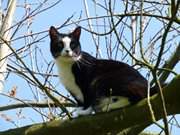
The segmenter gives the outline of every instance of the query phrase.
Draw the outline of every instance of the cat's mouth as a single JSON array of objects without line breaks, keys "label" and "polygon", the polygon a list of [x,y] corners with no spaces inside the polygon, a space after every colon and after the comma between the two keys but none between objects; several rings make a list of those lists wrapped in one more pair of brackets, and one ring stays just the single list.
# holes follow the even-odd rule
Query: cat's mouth
[{"label": "cat's mouth", "polygon": [[73,54],[71,53],[61,53],[61,57],[68,58],[72,58],[73,56]]},{"label": "cat's mouth", "polygon": [[74,61],[78,61],[81,57],[80,53],[79,55],[78,55],[74,53],[72,54],[65,54],[60,56],[63,57],[66,59],[72,59]]}]

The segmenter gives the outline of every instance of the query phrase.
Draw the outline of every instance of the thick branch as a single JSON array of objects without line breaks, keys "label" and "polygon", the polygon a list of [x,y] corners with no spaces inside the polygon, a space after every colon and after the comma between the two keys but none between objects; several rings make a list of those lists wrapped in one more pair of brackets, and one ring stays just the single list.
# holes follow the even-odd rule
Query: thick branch
[{"label": "thick branch", "polygon": [[[8,8],[7,13],[4,20],[1,20],[0,18],[0,36],[9,41],[10,35],[9,36],[10,32],[10,29],[9,29],[11,26],[13,21],[13,17],[15,12],[16,6],[17,1],[15,0],[9,0],[8,4]],[[0,45],[0,92],[4,91],[3,90],[5,77],[7,75],[5,74],[7,70],[7,59],[8,61],[7,56],[8,56],[10,52],[9,53],[9,48],[5,45],[7,44],[1,43]],[[1,16],[3,15],[1,14],[0,14]],[[2,25],[1,23],[2,21]],[[1,42],[1,39],[0,41]]]},{"label": "thick branch", "polygon": [[[0,135],[57,135],[57,133],[60,135],[85,135],[83,134],[90,135],[103,135],[109,133],[116,133],[128,128],[138,125],[148,125],[152,124],[152,120],[151,117],[147,103],[146,99],[133,106],[127,108],[114,111],[108,113],[104,113],[88,116],[80,117],[76,119],[70,120],[60,121],[62,120],[56,120],[54,121],[41,124],[37,124],[24,127],[1,132]],[[167,111],[168,115],[179,114],[180,114],[180,75],[177,76],[177,77],[173,79],[169,85],[163,89],[164,99],[165,97]],[[161,119],[162,117],[163,112],[162,108],[159,107],[161,102],[160,100],[160,96],[158,95],[153,95],[155,96],[151,97],[151,101],[155,116],[157,120]]]},{"label": "thick branch", "polygon": [[[178,46],[173,54],[169,59],[163,66],[162,68],[165,68],[171,70],[174,68],[179,61],[180,59],[180,44],[179,42]],[[159,79],[162,84],[165,82],[171,72],[169,72],[161,70],[160,74],[161,74],[160,78]]]}]

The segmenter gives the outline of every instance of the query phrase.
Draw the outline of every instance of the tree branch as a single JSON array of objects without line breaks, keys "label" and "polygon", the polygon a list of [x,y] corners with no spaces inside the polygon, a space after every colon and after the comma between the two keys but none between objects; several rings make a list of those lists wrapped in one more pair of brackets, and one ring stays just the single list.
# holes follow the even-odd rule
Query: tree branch
[{"label": "tree branch", "polygon": [[[11,28],[10,30],[9,27],[11,27],[13,21],[13,17],[15,12],[16,6],[17,1],[15,0],[9,0],[8,7],[8,9],[4,20],[0,19],[0,36],[9,41],[10,37]],[[5,43],[1,43],[0,45],[0,92],[2,92],[4,87],[4,81],[6,76],[5,72],[6,74],[7,68],[7,62],[8,58],[4,58],[8,56],[10,52],[8,47],[7,47]],[[0,15],[2,16],[1,12]],[[0,41],[1,42],[1,39]]]},{"label": "tree branch", "polygon": [[[179,61],[180,59],[180,44],[179,42],[178,46],[173,54],[169,59],[163,66],[162,68],[165,68],[171,70],[174,68]],[[165,82],[171,72],[166,71],[162,70],[157,74],[160,74],[160,78],[159,79],[162,84]]]},{"label": "tree branch", "polygon": [[[32,125],[24,127],[8,130],[9,131],[0,132],[0,135],[53,135],[57,135],[58,132],[59,134],[60,135],[85,135],[83,134],[90,135],[103,135],[109,133],[117,133],[126,129],[133,127],[137,125],[142,125],[142,129],[144,129],[143,125],[147,126],[153,123],[151,117],[147,103],[147,102],[146,98],[137,104],[133,106],[127,108],[121,109],[107,113],[98,113],[100,114],[86,116],[71,120],[57,120],[45,123],[37,124]],[[164,99],[165,97],[167,111],[168,115],[179,114],[180,114],[180,75],[177,75],[171,82],[168,86],[163,89]],[[163,115],[163,109],[159,107],[161,103],[161,100],[159,95],[153,95],[155,96],[151,97],[151,101],[154,113],[157,120],[161,119]],[[140,131],[142,130],[138,129],[140,133]]]},{"label": "tree branch", "polygon": [[[41,108],[54,107],[58,107],[57,104],[51,102],[49,103],[41,102],[43,103],[29,102],[27,103],[18,103],[4,106],[0,106],[0,111],[5,111],[19,108],[34,107]],[[70,103],[62,103],[64,106],[69,107],[74,107],[76,106]]]}]

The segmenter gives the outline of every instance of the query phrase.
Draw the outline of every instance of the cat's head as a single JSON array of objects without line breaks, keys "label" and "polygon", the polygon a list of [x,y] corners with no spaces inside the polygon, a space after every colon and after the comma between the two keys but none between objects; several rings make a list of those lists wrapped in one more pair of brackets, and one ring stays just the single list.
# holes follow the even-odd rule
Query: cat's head
[{"label": "cat's head", "polygon": [[81,51],[80,40],[79,42],[81,31],[81,27],[77,27],[74,31],[68,34],[60,33],[59,33],[55,27],[51,26],[49,31],[50,41],[50,49],[53,57],[56,59],[60,57],[67,60],[74,60],[79,57]]}]

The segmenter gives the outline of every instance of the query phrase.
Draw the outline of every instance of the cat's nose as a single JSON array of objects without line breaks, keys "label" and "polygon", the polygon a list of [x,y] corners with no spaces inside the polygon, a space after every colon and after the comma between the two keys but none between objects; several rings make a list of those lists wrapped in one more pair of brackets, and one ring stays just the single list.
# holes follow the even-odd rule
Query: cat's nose
[{"label": "cat's nose", "polygon": [[69,53],[69,50],[65,50],[66,53]]},{"label": "cat's nose", "polygon": [[64,50],[64,55],[68,56],[72,56],[72,51],[67,49],[68,50]]}]

